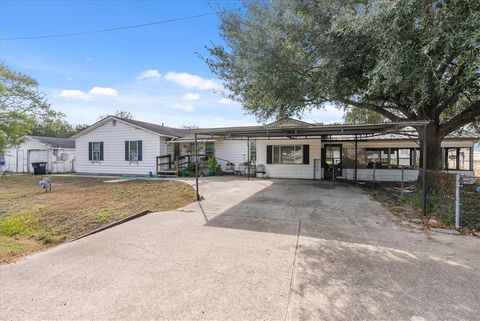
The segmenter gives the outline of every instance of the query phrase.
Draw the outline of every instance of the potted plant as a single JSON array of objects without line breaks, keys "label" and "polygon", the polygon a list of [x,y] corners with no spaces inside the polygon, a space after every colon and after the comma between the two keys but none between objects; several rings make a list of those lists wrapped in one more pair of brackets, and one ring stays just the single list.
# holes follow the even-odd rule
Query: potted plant
[{"label": "potted plant", "polygon": [[208,160],[208,166],[209,170],[208,173],[209,176],[213,176],[218,175],[221,170],[221,167],[217,160],[212,156],[210,156]]}]

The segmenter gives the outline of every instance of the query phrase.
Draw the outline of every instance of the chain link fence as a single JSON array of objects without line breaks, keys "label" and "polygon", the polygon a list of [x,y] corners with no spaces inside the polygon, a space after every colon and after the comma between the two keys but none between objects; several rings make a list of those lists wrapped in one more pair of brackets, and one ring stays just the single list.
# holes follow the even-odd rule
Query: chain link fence
[{"label": "chain link fence", "polygon": [[473,177],[457,174],[458,176],[456,180],[456,197],[455,201],[456,217],[456,228],[467,228],[480,231],[480,177]]}]

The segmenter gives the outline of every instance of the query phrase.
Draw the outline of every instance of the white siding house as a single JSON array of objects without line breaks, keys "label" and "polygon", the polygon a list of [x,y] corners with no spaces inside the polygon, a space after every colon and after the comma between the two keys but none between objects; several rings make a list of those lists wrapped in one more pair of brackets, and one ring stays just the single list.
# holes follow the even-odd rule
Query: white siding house
[{"label": "white siding house", "polygon": [[[77,148],[76,169],[78,173],[113,174],[133,174],[140,175],[157,174],[177,167],[191,165],[195,158],[200,160],[200,174],[208,174],[207,158],[214,156],[225,171],[227,161],[234,164],[236,173],[246,170],[245,162],[251,161],[252,167],[263,165],[266,176],[275,178],[326,179],[338,179],[376,181],[400,181],[402,177],[406,181],[417,179],[419,172],[420,149],[417,142],[405,135],[389,134],[364,138],[357,142],[357,154],[355,158],[355,141],[344,136],[280,137],[256,139],[252,136],[249,140],[229,137],[229,133],[237,128],[222,128],[223,136],[200,135],[197,144],[197,153],[194,145],[195,129],[178,129],[149,123],[109,116],[74,136]],[[475,138],[469,137],[447,137],[442,143],[442,152],[443,166],[448,171],[459,171],[463,174],[473,175],[473,145]],[[307,127],[312,125],[294,119],[284,119],[265,126],[262,128]],[[167,163],[166,168],[157,165],[160,160]],[[202,129],[207,134],[211,129]]]},{"label": "white siding house", "polygon": [[4,152],[5,162],[5,169],[13,172],[22,173],[29,173],[33,172],[32,162],[47,162],[47,172],[58,173],[66,173],[74,171],[75,151],[75,142],[74,140],[51,137],[35,136],[24,136],[19,145],[10,145],[6,147]]},{"label": "white siding house", "polygon": [[76,139],[77,153],[76,169],[77,173],[101,174],[126,174],[147,175],[151,173],[156,174],[157,170],[156,165],[156,160],[157,156],[166,155],[170,148],[167,142],[176,137],[174,129],[164,126],[152,124],[109,116],[72,137]]},{"label": "white siding house", "polygon": [[[320,178],[319,173],[314,171],[316,160],[321,160],[321,139],[294,139],[256,140],[256,163],[264,165],[266,173],[269,177],[280,178],[294,178],[309,179]],[[294,145],[298,151],[296,157],[295,163],[282,163],[282,157],[287,157],[283,151],[287,149],[291,150]],[[271,152],[273,156],[266,156]],[[320,164],[317,162],[317,166]]]}]

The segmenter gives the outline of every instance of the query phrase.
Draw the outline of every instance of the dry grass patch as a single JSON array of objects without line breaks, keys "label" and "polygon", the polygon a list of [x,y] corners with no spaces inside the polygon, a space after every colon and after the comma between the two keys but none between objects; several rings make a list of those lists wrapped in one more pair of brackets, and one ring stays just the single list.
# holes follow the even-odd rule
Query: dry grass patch
[{"label": "dry grass patch", "polygon": [[136,180],[118,183],[104,183],[102,179],[96,178],[52,176],[52,192],[45,193],[38,185],[39,177],[28,175],[19,175],[0,181],[0,262],[7,262],[24,255],[67,241],[106,224],[145,210],[156,211],[172,210],[187,205],[195,200],[195,193],[192,187],[184,183],[172,181],[156,181]]}]

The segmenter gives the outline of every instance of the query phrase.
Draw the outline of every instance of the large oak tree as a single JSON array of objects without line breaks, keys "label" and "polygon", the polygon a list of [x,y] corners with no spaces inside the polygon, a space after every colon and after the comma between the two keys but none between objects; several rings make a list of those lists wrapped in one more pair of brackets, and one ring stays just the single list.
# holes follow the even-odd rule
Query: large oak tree
[{"label": "large oak tree", "polygon": [[245,109],[261,119],[290,116],[300,116],[306,110],[334,104],[340,108],[355,107],[377,112],[391,121],[416,120],[429,120],[426,137],[420,136],[421,142],[427,141],[427,169],[440,169],[440,142],[446,135],[469,124],[480,124],[480,0],[373,0],[369,1],[331,0],[302,1],[298,0],[248,2],[243,10],[222,12],[220,30],[226,44],[207,47],[211,56],[204,58],[214,73],[224,81],[229,97],[241,102]]}]

